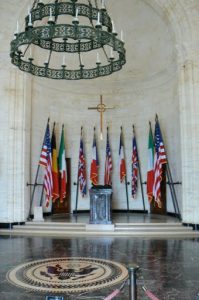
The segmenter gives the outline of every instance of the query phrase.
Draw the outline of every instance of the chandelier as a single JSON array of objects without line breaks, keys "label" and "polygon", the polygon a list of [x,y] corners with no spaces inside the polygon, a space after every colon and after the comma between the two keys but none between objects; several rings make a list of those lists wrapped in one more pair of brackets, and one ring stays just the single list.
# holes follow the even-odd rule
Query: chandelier
[{"label": "chandelier", "polygon": [[[64,79],[68,80],[91,79],[108,75],[120,70],[126,61],[125,56],[125,51],[122,33],[119,39],[114,24],[106,9],[104,0],[99,1],[93,0],[93,5],[90,0],[82,0],[82,4],[77,0],[63,1],[55,0],[54,2],[45,4],[42,0],[35,0],[25,19],[25,30],[19,33],[19,25],[18,21],[14,39],[11,42],[11,48],[10,52],[11,62],[21,70],[36,76],[54,79]],[[74,63],[74,55],[78,60]]]}]

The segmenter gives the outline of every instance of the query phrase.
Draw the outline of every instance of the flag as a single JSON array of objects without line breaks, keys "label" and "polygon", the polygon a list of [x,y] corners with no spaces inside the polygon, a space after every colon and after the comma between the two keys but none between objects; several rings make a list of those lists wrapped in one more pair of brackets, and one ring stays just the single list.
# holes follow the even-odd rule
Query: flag
[{"label": "flag", "polygon": [[137,145],[135,136],[133,137],[132,146],[132,197],[135,198],[136,196],[137,190],[138,174],[138,156]]},{"label": "flag", "polygon": [[55,200],[59,198],[59,181],[58,164],[57,150],[56,145],[55,129],[55,125],[54,124],[52,135],[51,141],[52,157],[52,174],[53,184],[52,199],[54,203],[55,201]]},{"label": "flag", "polygon": [[46,207],[48,207],[51,199],[52,197],[53,184],[52,175],[52,167],[51,148],[50,135],[49,122],[47,125],[41,152],[39,163],[41,165],[45,168],[44,181],[44,183],[43,184],[46,197],[46,204],[45,202]]},{"label": "flag", "polygon": [[167,163],[166,153],[165,148],[163,142],[162,136],[158,120],[156,120],[155,129],[155,149],[154,168],[154,178],[153,193],[154,199],[157,203],[159,208],[161,208],[161,191],[162,171],[162,166]]},{"label": "flag", "polygon": [[99,164],[97,148],[95,135],[95,131],[94,133],[93,141],[92,152],[92,160],[90,170],[90,179],[93,185],[97,185],[98,183],[98,170]]},{"label": "flag", "polygon": [[108,129],[107,131],[107,135],[106,152],[105,167],[104,184],[107,185],[112,185],[111,179],[112,167],[112,162],[111,151],[109,141]]},{"label": "flag", "polygon": [[62,125],[62,129],[61,138],[59,151],[58,162],[59,166],[60,182],[60,202],[63,203],[64,199],[66,196],[66,187],[67,177],[66,160],[65,144],[64,139],[64,128]]},{"label": "flag", "polygon": [[148,161],[147,178],[147,193],[149,202],[151,202],[153,197],[153,193],[154,175],[154,147],[153,136],[151,127],[151,125],[149,129],[148,144]]},{"label": "flag", "polygon": [[84,153],[83,139],[81,134],[80,143],[79,155],[78,170],[78,178],[80,187],[80,191],[83,197],[85,196],[87,191],[86,174],[86,165]]},{"label": "flag", "polygon": [[121,130],[120,139],[119,151],[120,163],[120,182],[122,183],[124,179],[126,176],[126,165],[124,155],[124,148],[122,140],[122,132]]}]

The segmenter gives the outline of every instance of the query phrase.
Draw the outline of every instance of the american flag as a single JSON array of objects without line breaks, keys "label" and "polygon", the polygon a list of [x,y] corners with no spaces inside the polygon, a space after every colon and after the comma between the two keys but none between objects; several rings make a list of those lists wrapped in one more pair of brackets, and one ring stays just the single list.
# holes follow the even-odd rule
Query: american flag
[{"label": "american flag", "polygon": [[43,184],[45,192],[46,198],[46,207],[48,207],[51,199],[52,197],[53,186],[52,173],[52,165],[51,150],[50,131],[49,127],[49,123],[48,122],[46,129],[44,140],[41,152],[39,163],[40,165],[44,166],[45,170],[44,178],[44,182]]},{"label": "american flag", "polygon": [[122,132],[121,130],[120,139],[119,151],[120,163],[120,182],[122,183],[124,179],[126,176],[126,166],[124,154],[124,148],[122,138]]},{"label": "american flag", "polygon": [[137,190],[138,174],[138,158],[137,145],[135,135],[133,138],[132,147],[132,151],[133,149],[132,154],[132,197],[135,198],[136,196]]},{"label": "american flag", "polygon": [[105,169],[104,180],[104,184],[106,185],[110,185],[112,184],[111,180],[112,166],[112,162],[111,151],[109,141],[108,129],[107,131],[107,135],[106,152]]},{"label": "american flag", "polygon": [[162,136],[158,120],[156,120],[155,129],[155,149],[154,168],[154,178],[153,193],[154,199],[157,203],[159,208],[160,207],[161,209],[161,191],[162,171],[162,166],[167,163],[166,153],[165,148],[163,142]]},{"label": "american flag", "polygon": [[84,154],[84,149],[82,136],[81,135],[80,142],[79,156],[78,169],[78,176],[80,188],[80,192],[81,192],[83,198],[85,196],[87,191],[86,174],[86,166]]}]

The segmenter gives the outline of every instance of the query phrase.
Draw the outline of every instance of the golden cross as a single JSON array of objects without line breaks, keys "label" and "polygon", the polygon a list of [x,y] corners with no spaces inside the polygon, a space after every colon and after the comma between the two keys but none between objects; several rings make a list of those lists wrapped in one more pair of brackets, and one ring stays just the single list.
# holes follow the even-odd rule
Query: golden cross
[{"label": "golden cross", "polygon": [[104,104],[102,99],[102,95],[100,95],[100,104],[99,104],[95,107],[88,107],[89,110],[97,110],[100,114],[100,125],[101,139],[103,138],[103,134],[102,136],[103,130],[103,114],[106,110],[107,109],[113,109],[116,107],[109,107]]}]

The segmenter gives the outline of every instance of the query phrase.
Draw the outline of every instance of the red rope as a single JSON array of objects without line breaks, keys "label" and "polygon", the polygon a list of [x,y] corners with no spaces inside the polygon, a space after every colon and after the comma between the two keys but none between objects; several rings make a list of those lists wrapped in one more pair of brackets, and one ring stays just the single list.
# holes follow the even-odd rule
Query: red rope
[{"label": "red rope", "polygon": [[152,292],[146,289],[146,287],[143,287],[143,289],[146,295],[152,300],[159,300]]},{"label": "red rope", "polygon": [[120,291],[121,290],[117,289],[110,294],[110,295],[103,299],[106,300],[111,300],[112,299],[120,293]]}]

